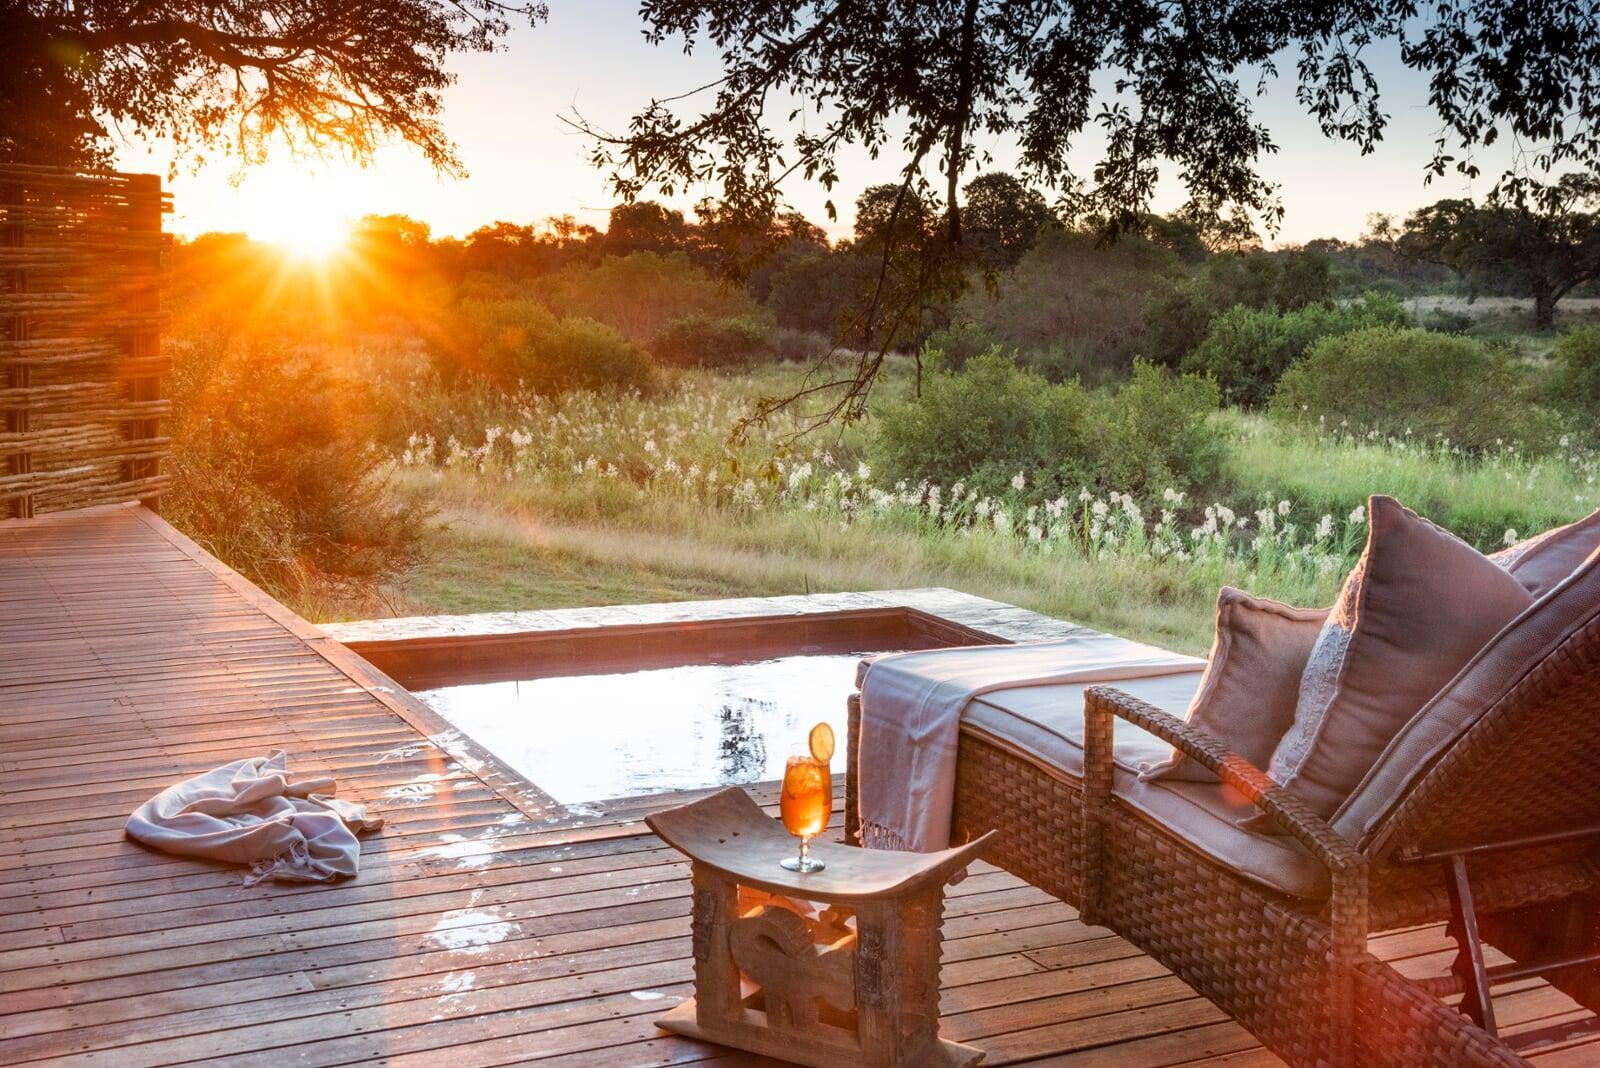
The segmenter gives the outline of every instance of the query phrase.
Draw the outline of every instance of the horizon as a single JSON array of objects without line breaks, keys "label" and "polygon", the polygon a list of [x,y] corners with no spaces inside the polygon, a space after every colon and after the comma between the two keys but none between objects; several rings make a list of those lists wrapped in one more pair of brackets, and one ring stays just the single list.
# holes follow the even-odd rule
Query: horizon
[{"label": "horizon", "polygon": [[[239,233],[274,243],[305,243],[369,215],[404,214],[428,224],[435,238],[460,237],[499,220],[526,225],[565,215],[602,229],[615,198],[602,172],[583,158],[590,141],[560,120],[576,111],[604,128],[619,129],[648,100],[706,83],[717,72],[716,55],[701,47],[687,55],[671,41],[655,48],[643,40],[636,10],[618,0],[572,8],[554,7],[544,26],[516,29],[498,53],[460,56],[449,65],[459,81],[445,92],[442,120],[459,149],[469,176],[457,180],[436,175],[415,149],[400,143],[385,145],[365,168],[345,159],[296,156],[281,149],[267,163],[241,169],[234,160],[215,160],[197,170],[186,160],[170,175],[173,154],[166,145],[124,144],[115,155],[119,169],[159,172],[176,199],[169,229],[188,239],[207,232]],[[1402,216],[1440,198],[1481,194],[1493,179],[1472,183],[1453,172],[1426,184],[1424,166],[1433,149],[1424,80],[1381,49],[1374,56],[1391,125],[1372,155],[1325,137],[1293,98],[1292,83],[1277,79],[1275,91],[1257,99],[1258,110],[1281,151],[1262,160],[1263,173],[1280,185],[1286,216],[1277,235],[1262,235],[1267,248],[1297,245],[1321,236],[1357,240],[1374,212]],[[790,204],[836,239],[851,234],[854,198],[868,186],[897,179],[898,167],[888,155],[874,162],[857,147],[841,153],[840,182],[832,194],[839,218],[828,219],[822,187],[796,180],[784,186]],[[1073,155],[1078,167],[1090,167],[1102,143],[1092,127],[1082,132]],[[1152,209],[1170,212],[1182,199],[1177,181],[1164,179]],[[991,139],[992,170],[1012,170],[1010,146]],[[692,203],[709,190],[696,190],[692,196],[653,197],[693,218]],[[1483,174],[1496,174],[1506,148],[1483,155]]]}]

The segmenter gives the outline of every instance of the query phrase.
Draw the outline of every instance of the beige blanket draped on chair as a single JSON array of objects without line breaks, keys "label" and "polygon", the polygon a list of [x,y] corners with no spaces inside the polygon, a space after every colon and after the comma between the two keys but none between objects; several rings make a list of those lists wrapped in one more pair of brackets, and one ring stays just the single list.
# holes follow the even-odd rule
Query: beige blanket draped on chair
[{"label": "beige blanket draped on chair", "polygon": [[861,708],[859,813],[864,845],[870,847],[931,852],[949,846],[958,732],[962,712],[973,698],[996,690],[1077,682],[1105,682],[1197,671],[1205,662],[1115,636],[1086,631],[1064,639],[1030,644],[946,648],[882,656],[869,661],[860,682]]}]

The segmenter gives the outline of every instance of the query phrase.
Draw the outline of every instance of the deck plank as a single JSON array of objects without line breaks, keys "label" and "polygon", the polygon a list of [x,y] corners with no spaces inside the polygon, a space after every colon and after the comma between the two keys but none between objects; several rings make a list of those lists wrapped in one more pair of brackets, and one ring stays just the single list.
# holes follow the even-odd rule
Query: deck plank
[{"label": "deck plank", "polygon": [[[378,1061],[463,1067],[540,1060],[559,1065],[695,1064],[747,1068],[775,1063],[662,1033],[652,1020],[689,993],[688,881],[684,860],[648,833],[642,817],[691,793],[621,800],[569,812],[510,774],[377,672],[141,509],[121,506],[0,524],[0,848],[0,1064],[337,1064]],[[989,1064],[1264,1066],[1280,1063],[1223,1014],[1127,942],[1080,921],[1072,908],[985,864],[947,897],[942,1004],[946,1034],[990,1050]],[[285,749],[296,772],[325,772],[387,819],[385,831],[362,842],[362,875],[341,885],[241,887],[239,871],[147,852],[121,835],[130,809],[170,782],[273,747]],[[1505,998],[1507,1030],[1530,1031],[1568,1019],[1571,1006],[1537,983]],[[1437,927],[1384,935],[1374,946],[1405,969],[1434,969],[1445,951]],[[1545,1051],[1541,1064],[1585,1063],[1595,1044],[1569,1040]],[[777,801],[770,784],[751,791],[769,809]]]}]

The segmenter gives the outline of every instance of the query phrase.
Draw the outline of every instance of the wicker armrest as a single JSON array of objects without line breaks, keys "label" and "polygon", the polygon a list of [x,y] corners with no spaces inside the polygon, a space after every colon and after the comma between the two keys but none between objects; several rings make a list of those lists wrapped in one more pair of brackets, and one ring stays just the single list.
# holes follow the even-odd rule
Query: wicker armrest
[{"label": "wicker armrest", "polygon": [[1172,744],[1178,750],[1216,773],[1220,779],[1256,805],[1272,822],[1303,845],[1330,871],[1330,921],[1336,954],[1345,959],[1365,949],[1368,921],[1366,857],[1300,800],[1206,732],[1124,692],[1108,687],[1091,687],[1085,694],[1085,794],[1086,894],[1091,910],[1100,893],[1104,859],[1104,830],[1108,822],[1112,780],[1112,718],[1119,717]]},{"label": "wicker armrest", "polygon": [[[1229,750],[1206,731],[1130,695],[1110,687],[1093,687],[1087,691],[1085,717],[1086,777],[1099,764],[1109,771],[1112,762],[1111,717],[1122,718],[1167,742],[1193,760],[1217,774],[1220,779],[1258,807],[1272,823],[1304,845],[1332,873],[1355,870],[1366,864],[1360,852],[1303,802],[1241,756]],[[1109,792],[1109,774],[1104,782]]]}]

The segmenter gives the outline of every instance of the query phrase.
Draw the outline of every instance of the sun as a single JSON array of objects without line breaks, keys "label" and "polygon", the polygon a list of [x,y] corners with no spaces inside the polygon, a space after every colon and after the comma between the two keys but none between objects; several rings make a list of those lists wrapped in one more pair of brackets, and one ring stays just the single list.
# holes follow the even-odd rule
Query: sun
[{"label": "sun", "polygon": [[262,225],[254,236],[280,248],[289,256],[302,261],[318,262],[333,258],[343,251],[350,236],[350,222],[338,214],[312,209],[300,209],[275,217],[269,225]]},{"label": "sun", "polygon": [[320,181],[307,176],[277,172],[264,175],[245,191],[248,198],[246,212],[248,231],[253,238],[279,247],[294,259],[320,263],[335,257],[346,247],[350,232],[350,213],[344,210],[342,191],[326,180]]},{"label": "sun", "polygon": [[294,230],[279,238],[277,242],[287,253],[297,259],[320,261],[330,259],[342,251],[346,246],[349,234],[348,226],[340,222],[324,227],[308,227]]}]

